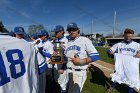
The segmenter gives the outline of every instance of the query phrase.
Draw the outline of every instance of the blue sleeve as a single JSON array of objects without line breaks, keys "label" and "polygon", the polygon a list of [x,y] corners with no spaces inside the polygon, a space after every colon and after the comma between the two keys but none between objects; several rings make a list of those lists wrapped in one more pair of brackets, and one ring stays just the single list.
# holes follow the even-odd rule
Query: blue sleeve
[{"label": "blue sleeve", "polygon": [[100,57],[98,53],[93,53],[88,56],[92,59],[92,62],[94,62],[100,59]]},{"label": "blue sleeve", "polygon": [[109,53],[113,51],[111,50],[110,48],[107,52],[108,57],[113,58],[114,58],[114,55]]},{"label": "blue sleeve", "polygon": [[45,61],[37,66],[39,66],[39,74],[41,74],[48,69],[48,66],[46,62]]},{"label": "blue sleeve", "polygon": [[51,54],[46,52],[42,50],[40,53],[41,53],[43,57],[46,57],[51,58],[52,55]]}]

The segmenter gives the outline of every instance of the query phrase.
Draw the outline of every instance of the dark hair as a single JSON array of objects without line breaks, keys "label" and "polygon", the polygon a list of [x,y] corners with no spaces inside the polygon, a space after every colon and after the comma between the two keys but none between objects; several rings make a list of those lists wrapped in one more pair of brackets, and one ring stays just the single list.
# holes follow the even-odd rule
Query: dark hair
[{"label": "dark hair", "polygon": [[126,34],[134,34],[134,30],[130,29],[131,28],[126,28],[124,32],[124,36]]},{"label": "dark hair", "polygon": [[60,31],[56,32],[55,33],[56,36]]}]

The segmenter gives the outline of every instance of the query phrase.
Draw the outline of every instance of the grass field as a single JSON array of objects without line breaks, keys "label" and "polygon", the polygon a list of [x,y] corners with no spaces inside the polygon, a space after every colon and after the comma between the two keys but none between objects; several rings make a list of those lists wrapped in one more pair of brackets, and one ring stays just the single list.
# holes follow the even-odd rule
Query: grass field
[{"label": "grass field", "polygon": [[100,60],[113,64],[114,64],[114,60],[111,58],[109,58],[106,52],[109,48],[100,47],[96,47],[96,48],[100,55]]},{"label": "grass field", "polygon": [[88,71],[88,74],[87,79],[84,85],[82,93],[107,93],[107,90],[111,84],[110,80],[103,75],[105,74],[101,73],[103,72],[99,73],[93,69],[91,68],[92,69]]},{"label": "grass field", "polygon": [[[107,89],[111,86],[111,82],[109,78],[106,77],[102,71],[98,68],[94,66],[94,67],[89,68],[87,76],[87,79],[83,88],[83,89],[82,93],[107,93]],[[106,52],[108,49],[109,48],[97,47],[96,48],[100,55],[100,60],[110,63],[114,64],[113,63],[113,59],[109,58],[106,53]]]}]

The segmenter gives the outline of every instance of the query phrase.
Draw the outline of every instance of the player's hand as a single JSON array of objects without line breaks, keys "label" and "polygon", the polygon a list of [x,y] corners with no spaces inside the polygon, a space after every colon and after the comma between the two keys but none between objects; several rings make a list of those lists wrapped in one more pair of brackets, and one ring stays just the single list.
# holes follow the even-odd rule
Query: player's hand
[{"label": "player's hand", "polygon": [[40,40],[37,40],[35,44],[39,44],[40,42]]},{"label": "player's hand", "polygon": [[57,56],[58,54],[55,50],[53,53],[54,56]]},{"label": "player's hand", "polygon": [[140,58],[140,53],[137,53],[134,57]]},{"label": "player's hand", "polygon": [[43,48],[44,47],[40,47],[38,48],[39,52],[42,52]]},{"label": "player's hand", "polygon": [[80,64],[80,60],[81,61],[79,57],[75,56],[73,57],[75,58],[70,58],[73,63],[76,64]]},{"label": "player's hand", "polygon": [[58,70],[58,74],[63,74],[64,72],[64,70]]}]

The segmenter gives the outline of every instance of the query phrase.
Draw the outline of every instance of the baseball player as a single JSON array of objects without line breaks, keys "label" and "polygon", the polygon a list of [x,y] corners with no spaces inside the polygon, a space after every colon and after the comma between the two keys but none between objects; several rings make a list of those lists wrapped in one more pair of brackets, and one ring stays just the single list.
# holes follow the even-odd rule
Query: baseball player
[{"label": "baseball player", "polygon": [[24,39],[25,32],[23,27],[18,26],[14,28],[14,33],[16,38],[23,39]]},{"label": "baseball player", "polygon": [[32,41],[31,40],[28,34],[26,34],[24,28],[20,26],[16,26],[14,29],[14,32],[10,31],[12,32],[9,32],[9,35],[17,38],[26,40],[28,42]]},{"label": "baseball player", "polygon": [[[38,31],[35,35],[36,40],[35,40],[31,43],[36,46],[34,47],[36,47],[38,51],[39,48],[41,54],[45,57],[49,57],[50,59],[50,57],[53,52],[53,45],[50,43],[51,44],[47,43],[46,42],[46,41],[48,37],[48,32],[45,30],[42,30]],[[46,51],[48,54],[47,56],[45,53]],[[36,35],[37,35],[37,36],[36,37]],[[38,38],[38,39],[37,40],[37,38]],[[48,46],[49,46],[49,47],[48,48]]]},{"label": "baseball player", "polygon": [[45,60],[37,50],[36,52],[36,50],[32,44],[28,43],[25,41],[21,39],[18,39],[14,37],[2,35],[0,37],[0,44],[1,42],[0,49],[0,93],[39,93],[39,74],[43,73],[47,68],[47,63],[46,65]]},{"label": "baseball player", "polygon": [[[107,51],[108,55],[112,57],[114,54],[115,53],[119,53],[125,55],[129,55],[134,56],[140,58],[140,44],[136,42],[135,42],[132,40],[134,32],[132,29],[126,28],[124,32],[124,33],[123,37],[124,35],[124,40],[123,41],[118,43],[114,45]],[[113,90],[116,86],[116,85],[115,81],[112,86],[113,87],[109,89],[109,92]],[[133,93],[133,88],[130,87],[129,92],[127,93]]]},{"label": "baseball player", "polygon": [[53,41],[55,42],[59,41],[57,42],[63,42],[64,44],[63,43],[64,46],[63,47],[65,48],[68,41],[68,40],[64,35],[65,31],[64,33],[64,27],[60,25],[57,25],[54,30],[55,32],[55,38],[57,38]]},{"label": "baseball player", "polygon": [[45,58],[48,65],[48,69],[45,73],[40,76],[40,85],[42,86],[39,88],[43,90],[42,93],[45,93],[46,85],[46,78],[48,77],[45,77],[49,74],[50,74],[51,63],[50,65],[49,62],[50,58],[53,53],[53,44],[48,40],[47,39],[49,35],[47,31],[45,30],[39,30],[37,33],[38,39],[34,41],[35,43],[39,41],[39,42],[36,46],[38,47],[40,52]]},{"label": "baseball player", "polygon": [[[66,81],[65,83],[66,79],[66,74],[65,67],[66,69],[66,64],[64,61],[64,64],[57,64],[58,76],[58,82],[61,87],[61,89],[62,93],[65,91],[66,91]],[[56,25],[58,26],[55,26],[54,33],[55,31],[55,40],[52,42],[62,42],[63,43],[62,46],[64,50],[63,49],[63,53],[65,49],[68,42],[68,40],[64,35],[65,31],[64,33],[64,27],[60,25]]]},{"label": "baseball player", "polygon": [[81,92],[86,79],[87,78],[86,71],[89,63],[94,62],[98,60],[99,60],[99,54],[93,45],[91,41],[87,38],[79,35],[80,34],[80,30],[76,23],[69,23],[67,26],[67,31],[68,31],[70,35],[72,40],[68,42],[65,50],[65,54],[68,59],[67,68],[66,73],[67,71],[67,80],[68,84],[67,82],[68,93],[79,93]]}]

